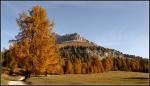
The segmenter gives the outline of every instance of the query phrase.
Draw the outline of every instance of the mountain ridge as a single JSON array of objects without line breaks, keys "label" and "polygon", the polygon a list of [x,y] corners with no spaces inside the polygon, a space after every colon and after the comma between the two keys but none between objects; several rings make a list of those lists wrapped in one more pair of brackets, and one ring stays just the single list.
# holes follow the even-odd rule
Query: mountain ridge
[{"label": "mountain ridge", "polygon": [[133,55],[127,54],[122,52],[119,50],[114,49],[110,48],[107,48],[99,45],[91,41],[90,41],[87,39],[81,36],[80,34],[76,33],[61,35],[60,35],[56,33],[55,33],[58,46],[59,46],[59,48],[67,46],[76,46],[77,48],[77,46],[92,47],[92,46],[95,47],[100,47],[105,49],[109,52],[104,54],[106,54],[107,57],[108,55],[111,56],[109,55],[113,56],[115,52],[117,55],[117,53],[121,55],[125,55],[123,56],[128,57],[130,58],[131,57],[135,58],[133,57],[142,58],[144,57]]}]

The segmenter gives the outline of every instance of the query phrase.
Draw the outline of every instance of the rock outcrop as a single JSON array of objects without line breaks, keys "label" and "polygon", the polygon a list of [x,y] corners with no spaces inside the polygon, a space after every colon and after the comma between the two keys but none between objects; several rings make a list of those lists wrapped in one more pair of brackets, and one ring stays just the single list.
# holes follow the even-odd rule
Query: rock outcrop
[{"label": "rock outcrop", "polygon": [[70,34],[62,35],[63,36],[56,34],[57,42],[57,43],[61,44],[60,43],[73,41],[84,42],[91,42],[89,41],[83,37],[79,34],[77,33],[72,33],[74,34]]}]

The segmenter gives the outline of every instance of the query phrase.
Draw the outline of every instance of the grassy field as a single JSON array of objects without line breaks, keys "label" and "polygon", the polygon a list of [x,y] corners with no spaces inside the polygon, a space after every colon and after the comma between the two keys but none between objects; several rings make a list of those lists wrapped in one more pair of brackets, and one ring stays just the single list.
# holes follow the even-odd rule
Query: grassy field
[{"label": "grassy field", "polygon": [[119,85],[124,84],[139,84],[137,85],[141,84],[148,85],[149,76],[148,73],[131,72],[115,71],[110,71],[108,72],[96,74],[75,74],[59,75],[49,75],[46,77],[43,76],[39,77],[32,77],[26,81],[32,84],[38,85],[45,84],[43,85],[50,84],[58,84],[73,85],[77,85],[82,84],[87,85],[98,84],[102,85],[107,84],[115,84]]},{"label": "grassy field", "polygon": [[[119,71],[108,71],[110,72],[106,72],[97,74],[73,74],[57,75],[48,75],[47,77],[43,76],[36,77],[32,77],[27,80],[28,83],[35,85],[40,85],[44,84],[45,85],[50,84],[55,85],[55,84],[72,85],[79,85],[83,84],[86,85],[98,84],[102,85],[106,84],[109,85],[107,84],[112,84],[116,85],[115,84],[119,85],[124,84],[135,84],[133,85],[137,84],[140,85],[138,84],[148,85],[149,75],[148,73],[131,72]],[[2,74],[1,77],[1,84],[3,85],[7,85],[9,81],[17,80],[22,76],[17,76],[15,77]]]}]

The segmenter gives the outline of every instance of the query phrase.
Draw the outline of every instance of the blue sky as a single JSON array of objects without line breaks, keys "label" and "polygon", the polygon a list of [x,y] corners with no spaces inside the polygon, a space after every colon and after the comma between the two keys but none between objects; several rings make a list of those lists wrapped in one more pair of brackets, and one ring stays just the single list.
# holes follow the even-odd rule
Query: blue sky
[{"label": "blue sky", "polygon": [[6,50],[8,48],[10,44],[7,42],[11,39],[14,39],[14,37],[19,31],[19,29],[16,23],[16,18],[18,18],[18,14],[24,11],[26,11],[32,9],[32,7],[36,5],[40,5],[46,8],[48,16],[50,20],[54,20],[55,24],[55,32],[62,35],[68,33],[72,33],[76,32],[80,34],[84,37],[100,45],[108,48],[112,48],[120,51],[124,53],[141,56],[148,58],[149,56],[149,6],[148,1],[86,1],[34,1],[2,1],[1,6],[1,52],[5,46]]}]

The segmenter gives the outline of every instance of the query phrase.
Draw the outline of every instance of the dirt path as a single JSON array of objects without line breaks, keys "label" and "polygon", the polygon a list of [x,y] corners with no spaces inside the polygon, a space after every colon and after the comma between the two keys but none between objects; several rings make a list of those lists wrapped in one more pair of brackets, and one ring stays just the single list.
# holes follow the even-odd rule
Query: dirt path
[{"label": "dirt path", "polygon": [[23,81],[24,77],[22,77],[17,81],[10,81],[9,80],[8,85],[27,85],[25,82],[21,81],[22,79]]},{"label": "dirt path", "polygon": [[22,81],[9,81],[8,85],[28,85]]}]

